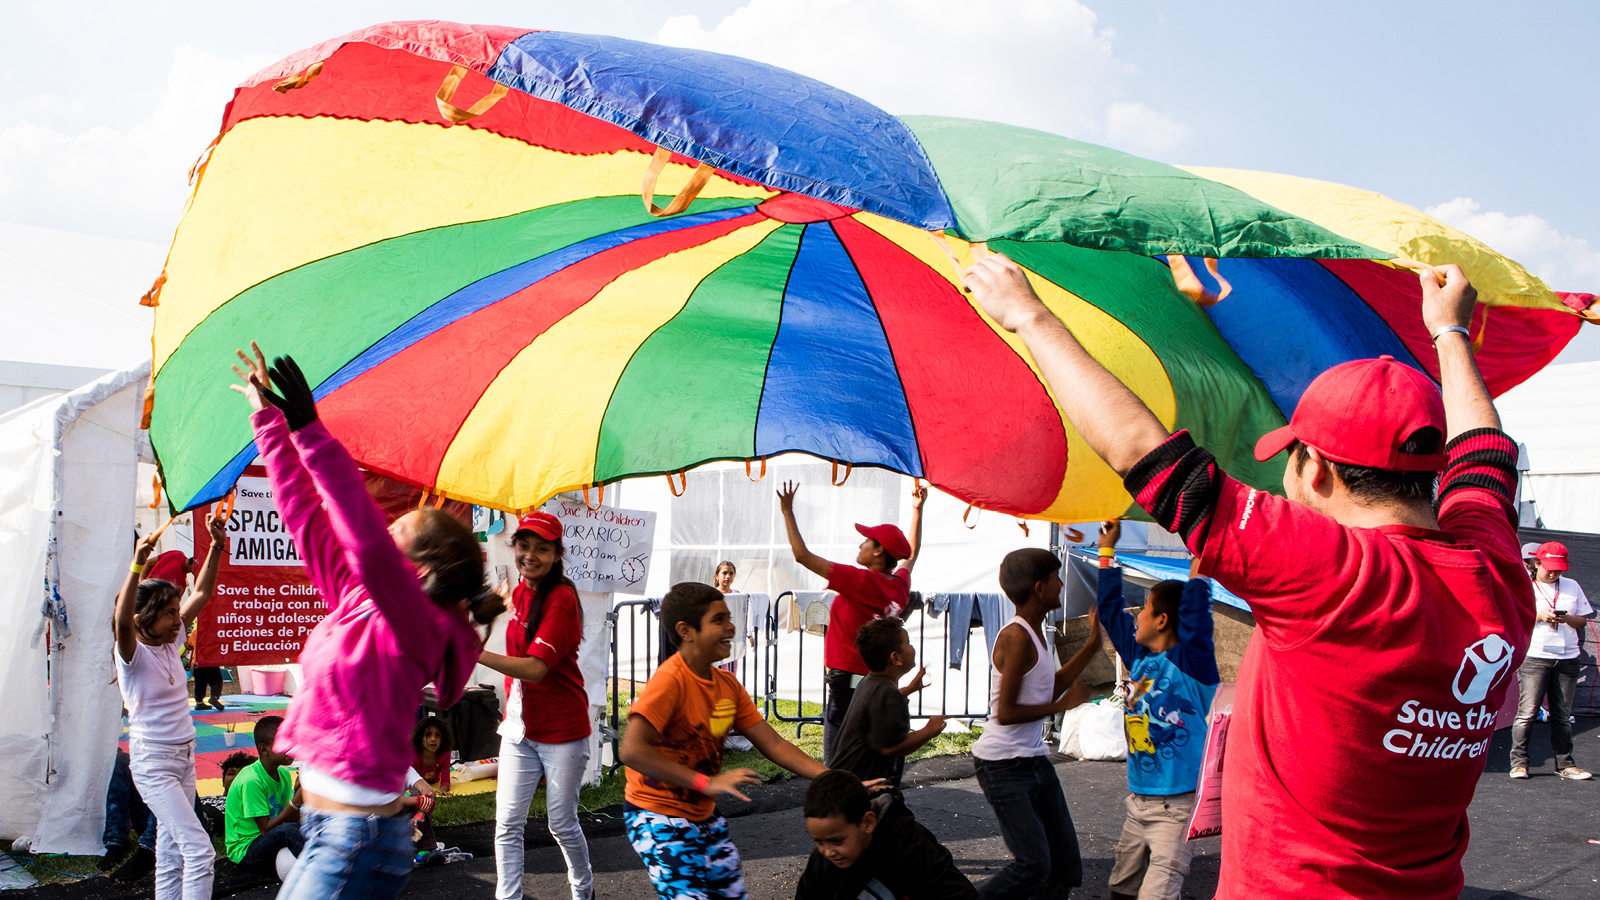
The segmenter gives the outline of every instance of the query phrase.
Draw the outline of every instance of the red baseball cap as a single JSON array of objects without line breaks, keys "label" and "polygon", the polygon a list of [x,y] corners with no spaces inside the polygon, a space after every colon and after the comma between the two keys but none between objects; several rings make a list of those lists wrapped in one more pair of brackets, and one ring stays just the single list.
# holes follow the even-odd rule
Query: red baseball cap
[{"label": "red baseball cap", "polygon": [[1545,570],[1551,572],[1568,571],[1568,550],[1564,545],[1558,542],[1547,542],[1539,546],[1534,556]]},{"label": "red baseball cap", "polygon": [[163,553],[148,562],[142,573],[142,580],[158,579],[170,582],[181,588],[186,585],[190,562],[187,554],[177,549]]},{"label": "red baseball cap", "polygon": [[900,528],[891,524],[871,526],[856,524],[855,528],[862,535],[877,542],[888,554],[898,560],[909,558],[911,552],[909,542]]},{"label": "red baseball cap", "polygon": [[541,511],[535,511],[522,516],[513,535],[525,531],[529,531],[548,541],[555,541],[560,539],[562,535],[562,528],[558,519],[551,514]]},{"label": "red baseball cap", "polygon": [[1426,375],[1385,355],[1374,360],[1357,360],[1336,365],[1317,377],[1302,394],[1289,424],[1262,436],[1255,447],[1255,458],[1262,462],[1285,450],[1296,439],[1317,449],[1323,457],[1341,463],[1397,471],[1439,471],[1447,467],[1448,455],[1401,453],[1399,447],[1417,431],[1428,426],[1438,430],[1442,441],[1446,426],[1441,392]]}]

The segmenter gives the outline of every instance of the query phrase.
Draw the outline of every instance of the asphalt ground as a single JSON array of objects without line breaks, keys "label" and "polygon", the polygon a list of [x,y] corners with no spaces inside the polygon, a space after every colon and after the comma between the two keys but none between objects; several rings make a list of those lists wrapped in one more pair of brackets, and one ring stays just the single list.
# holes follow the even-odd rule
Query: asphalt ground
[{"label": "asphalt ground", "polygon": [[[1594,900],[1600,896],[1600,842],[1600,802],[1600,779],[1573,783],[1555,777],[1547,729],[1537,726],[1530,744],[1532,778],[1513,782],[1508,776],[1509,728],[1495,734],[1471,810],[1472,841],[1464,862],[1467,900]],[[998,869],[1009,858],[989,807],[974,779],[970,757],[922,759],[908,768],[905,794],[912,811],[952,852],[961,868],[976,882]],[[799,807],[807,781],[794,779],[753,789],[753,802],[728,804],[722,808],[742,857],[747,889],[752,900],[790,898],[811,848]],[[1123,764],[1055,759],[1076,826],[1085,863],[1085,884],[1073,896],[1103,899],[1124,814],[1125,777]],[[493,896],[495,881],[491,822],[438,830],[440,841],[475,854],[473,860],[415,871],[402,896],[430,900],[482,900]],[[626,839],[618,809],[585,816],[598,898],[654,898],[641,863]],[[539,819],[528,823],[525,893],[530,899],[561,900],[569,896],[562,856]],[[78,884],[45,886],[15,896],[108,900],[151,896],[152,878],[128,887],[98,877]],[[1217,886],[1219,839],[1200,841],[1183,897],[1210,898]],[[255,879],[243,880],[220,864],[216,895],[251,900],[272,900],[277,888]],[[1580,718],[1575,728],[1578,763],[1600,769],[1600,718]],[[1271,865],[1271,853],[1263,851],[1261,865]]]}]

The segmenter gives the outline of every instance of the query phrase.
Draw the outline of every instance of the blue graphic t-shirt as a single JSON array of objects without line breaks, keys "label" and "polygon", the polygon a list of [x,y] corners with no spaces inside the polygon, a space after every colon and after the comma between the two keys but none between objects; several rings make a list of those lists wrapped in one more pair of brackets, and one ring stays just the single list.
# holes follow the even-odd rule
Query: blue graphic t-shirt
[{"label": "blue graphic t-shirt", "polygon": [[1124,712],[1128,746],[1127,769],[1129,790],[1136,794],[1163,796],[1186,793],[1196,789],[1206,740],[1209,709],[1220,680],[1215,659],[1210,583],[1204,579],[1189,580],[1182,591],[1178,620],[1178,644],[1161,653],[1153,653],[1135,641],[1135,618],[1124,609],[1121,569],[1113,567],[1099,570],[1098,597],[1099,618],[1120,657],[1129,670],[1130,686]]}]

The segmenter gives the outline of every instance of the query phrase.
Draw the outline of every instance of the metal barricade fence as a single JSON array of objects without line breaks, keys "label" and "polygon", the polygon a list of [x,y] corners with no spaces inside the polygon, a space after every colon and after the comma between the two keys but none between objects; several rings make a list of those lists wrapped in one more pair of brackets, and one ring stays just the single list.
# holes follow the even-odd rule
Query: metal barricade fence
[{"label": "metal barricade fence", "polygon": [[[784,631],[780,609],[794,592],[779,593],[762,616],[751,618],[747,651],[737,662],[734,674],[769,720],[794,723],[797,737],[806,726],[823,724],[821,714],[806,715],[804,704],[812,701],[825,708],[827,690],[823,652],[823,635],[808,632],[795,623]],[[939,715],[972,723],[987,717],[988,649],[982,629],[966,622],[952,623],[948,615],[936,620],[922,604],[914,600],[911,612],[904,614],[905,626],[917,651],[918,665],[926,667],[929,687],[911,696],[912,718]],[[610,744],[612,752],[608,775],[620,768],[621,735],[630,704],[664,658],[661,649],[665,637],[657,617],[658,599],[617,602],[608,614],[611,665],[607,722],[602,726],[602,742]],[[959,630],[968,636],[966,653],[957,673],[949,665],[951,637]],[[780,711],[779,701],[798,701],[794,714]]]}]

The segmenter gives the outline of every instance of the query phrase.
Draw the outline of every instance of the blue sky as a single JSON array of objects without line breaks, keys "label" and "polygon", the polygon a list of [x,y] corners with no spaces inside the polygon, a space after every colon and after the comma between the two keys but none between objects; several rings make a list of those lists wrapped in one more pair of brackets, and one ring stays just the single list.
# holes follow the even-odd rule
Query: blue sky
[{"label": "blue sky", "polygon": [[[897,114],[938,113],[1008,121],[1114,146],[1167,162],[1275,171],[1357,185],[1428,210],[1523,262],[1559,289],[1600,292],[1600,216],[1592,172],[1600,142],[1600,78],[1593,43],[1600,30],[1600,3],[1336,3],[1011,0],[760,0],[546,3],[325,0],[292,6],[172,2],[158,4],[9,2],[0,7],[0,220],[166,243],[181,211],[184,171],[214,133],[233,83],[273,59],[358,27],[387,19],[436,18],[606,33],[736,53],[793,68],[854,92]],[[1600,328],[1588,327],[1562,360],[1600,359]]]}]

